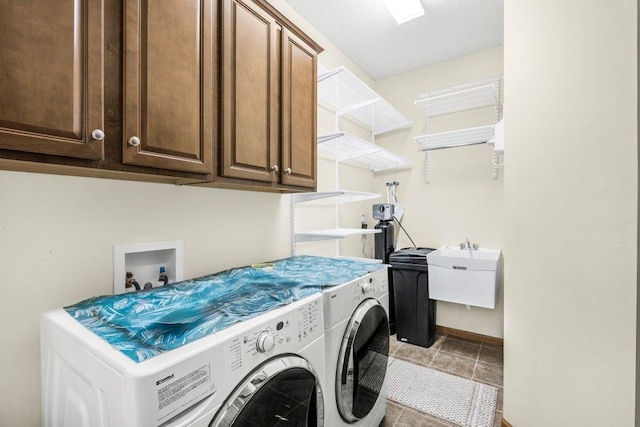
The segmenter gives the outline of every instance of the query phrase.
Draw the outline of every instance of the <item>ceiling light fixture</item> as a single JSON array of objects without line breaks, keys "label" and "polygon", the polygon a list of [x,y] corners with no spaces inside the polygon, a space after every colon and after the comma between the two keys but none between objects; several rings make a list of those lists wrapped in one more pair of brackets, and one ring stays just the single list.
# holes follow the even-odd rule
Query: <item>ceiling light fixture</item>
[{"label": "ceiling light fixture", "polygon": [[399,25],[424,15],[424,10],[419,0],[382,0],[384,4],[398,24]]}]

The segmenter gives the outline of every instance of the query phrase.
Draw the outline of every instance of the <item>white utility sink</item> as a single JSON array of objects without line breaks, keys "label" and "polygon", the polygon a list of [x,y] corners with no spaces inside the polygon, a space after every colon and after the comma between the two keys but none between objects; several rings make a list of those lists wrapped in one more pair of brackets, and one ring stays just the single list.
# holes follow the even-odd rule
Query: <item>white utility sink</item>
[{"label": "white utility sink", "polygon": [[444,246],[428,254],[427,257],[429,266],[432,264],[450,268],[463,267],[460,269],[481,270],[495,270],[501,253],[499,250],[483,248],[473,249],[461,249],[458,247]]},{"label": "white utility sink", "polygon": [[501,251],[487,248],[469,249],[462,249],[458,247],[445,246],[427,254],[429,281],[429,297],[432,299],[494,309],[499,281]]}]

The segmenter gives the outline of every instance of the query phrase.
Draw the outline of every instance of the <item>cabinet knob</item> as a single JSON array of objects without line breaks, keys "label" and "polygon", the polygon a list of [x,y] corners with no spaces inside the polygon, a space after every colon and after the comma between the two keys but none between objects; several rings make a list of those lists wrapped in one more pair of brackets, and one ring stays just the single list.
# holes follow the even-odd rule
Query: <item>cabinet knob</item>
[{"label": "cabinet knob", "polygon": [[279,171],[279,167],[277,165],[273,165],[271,168],[272,171],[277,172]]},{"label": "cabinet knob", "polygon": [[139,146],[141,142],[139,138],[137,136],[133,136],[128,140],[128,144],[135,147]]},{"label": "cabinet knob", "polygon": [[291,168],[288,168],[284,169],[284,171],[286,174],[290,174],[292,173],[292,169]]},{"label": "cabinet knob", "polygon": [[91,133],[91,137],[95,140],[100,141],[104,140],[105,136],[105,132],[100,129],[94,129]]}]

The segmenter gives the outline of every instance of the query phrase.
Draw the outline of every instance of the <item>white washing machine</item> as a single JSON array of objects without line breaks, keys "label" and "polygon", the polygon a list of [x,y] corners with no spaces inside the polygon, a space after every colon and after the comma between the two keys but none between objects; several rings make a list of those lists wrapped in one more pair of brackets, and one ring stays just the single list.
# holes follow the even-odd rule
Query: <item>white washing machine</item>
[{"label": "white washing machine", "polygon": [[288,425],[313,426],[332,425],[324,423],[324,341],[322,297],[316,294],[238,324],[137,364],[80,324],[62,309],[46,313],[41,318],[43,426],[208,426],[273,426]]},{"label": "white washing machine", "polygon": [[325,416],[327,426],[378,426],[385,415],[386,407],[386,376],[389,348],[388,295],[388,275],[386,265],[380,269],[344,284],[325,288],[322,293],[325,328],[326,360]]}]

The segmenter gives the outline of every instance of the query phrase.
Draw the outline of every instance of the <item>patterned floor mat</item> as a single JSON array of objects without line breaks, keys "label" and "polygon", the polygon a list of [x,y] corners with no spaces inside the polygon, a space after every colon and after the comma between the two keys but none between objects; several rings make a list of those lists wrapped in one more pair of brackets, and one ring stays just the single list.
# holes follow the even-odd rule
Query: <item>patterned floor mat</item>
[{"label": "patterned floor mat", "polygon": [[460,426],[485,427],[493,427],[498,392],[497,388],[414,364],[390,357],[387,375],[387,396],[391,400],[456,424]]}]

